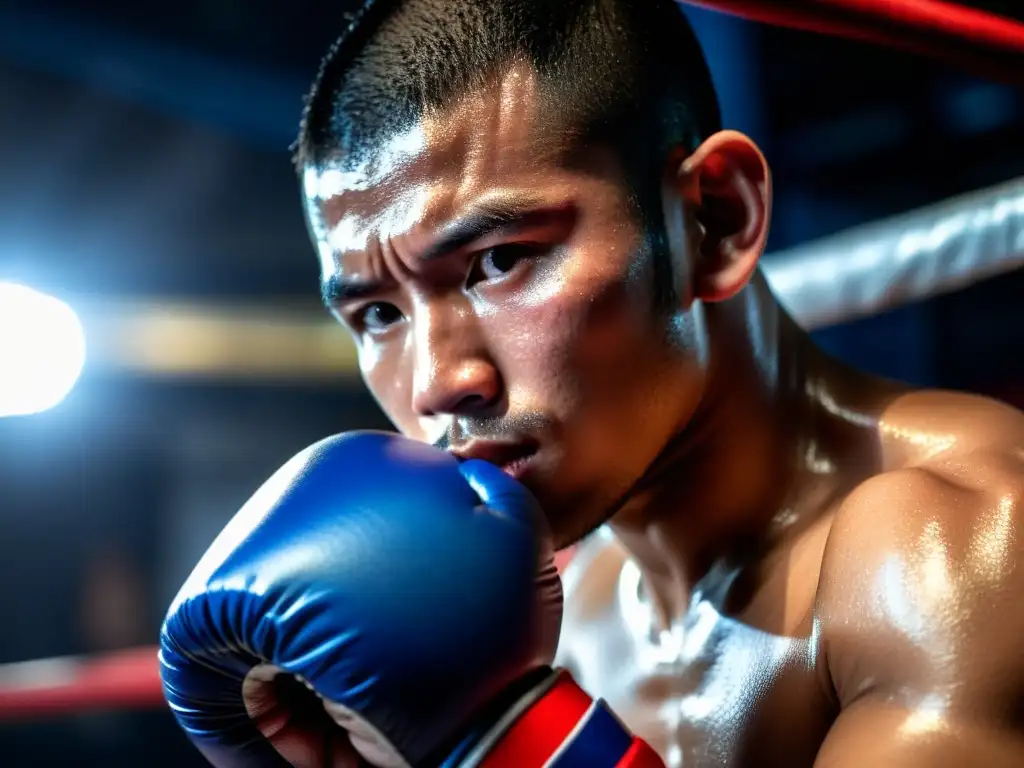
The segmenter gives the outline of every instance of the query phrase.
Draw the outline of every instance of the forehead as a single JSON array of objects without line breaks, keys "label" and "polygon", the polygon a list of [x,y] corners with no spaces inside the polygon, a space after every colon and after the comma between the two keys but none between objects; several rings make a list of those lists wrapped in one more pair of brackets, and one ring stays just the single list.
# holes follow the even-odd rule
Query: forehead
[{"label": "forehead", "polygon": [[324,272],[337,268],[347,254],[364,252],[374,240],[412,238],[443,225],[466,207],[495,193],[536,195],[539,186],[559,186],[558,161],[564,147],[563,137],[544,113],[539,80],[528,65],[513,64],[489,82],[440,110],[430,111],[405,130],[389,138],[353,168],[330,161],[304,169],[304,194],[309,222],[319,244]]}]

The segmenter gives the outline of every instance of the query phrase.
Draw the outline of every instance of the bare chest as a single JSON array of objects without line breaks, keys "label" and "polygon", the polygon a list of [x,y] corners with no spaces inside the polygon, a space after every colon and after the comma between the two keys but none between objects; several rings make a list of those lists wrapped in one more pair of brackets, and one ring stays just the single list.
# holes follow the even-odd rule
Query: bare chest
[{"label": "bare chest", "polygon": [[705,766],[811,766],[833,716],[815,662],[811,638],[772,635],[719,614],[708,604],[697,604],[680,625],[652,637],[650,616],[637,598],[627,565],[617,591],[606,610],[583,622],[569,621],[563,630],[562,651],[579,682],[593,695],[604,698],[629,727],[657,750],[670,768]]}]

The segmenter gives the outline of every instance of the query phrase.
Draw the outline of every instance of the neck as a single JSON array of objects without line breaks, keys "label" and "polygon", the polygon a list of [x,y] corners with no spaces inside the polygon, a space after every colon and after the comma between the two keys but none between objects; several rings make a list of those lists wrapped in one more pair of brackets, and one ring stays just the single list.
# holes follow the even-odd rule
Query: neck
[{"label": "neck", "polygon": [[745,576],[770,557],[772,552],[817,520],[844,480],[840,455],[869,445],[874,421],[855,406],[836,407],[832,382],[852,375],[822,354],[777,304],[765,284],[757,282],[731,302],[707,309],[711,353],[705,390],[696,413],[665,448],[611,522],[612,529],[640,567],[644,586],[664,627],[683,617],[693,598],[723,600],[733,579],[743,571]]}]

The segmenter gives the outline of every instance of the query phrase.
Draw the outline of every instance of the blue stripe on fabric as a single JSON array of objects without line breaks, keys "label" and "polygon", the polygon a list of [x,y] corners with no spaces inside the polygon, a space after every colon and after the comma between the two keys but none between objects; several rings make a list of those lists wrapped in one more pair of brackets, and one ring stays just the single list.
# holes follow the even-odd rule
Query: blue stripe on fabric
[{"label": "blue stripe on fabric", "polygon": [[588,714],[584,723],[575,733],[561,751],[549,764],[549,768],[614,768],[632,746],[633,737],[622,725],[602,701],[598,701]]}]

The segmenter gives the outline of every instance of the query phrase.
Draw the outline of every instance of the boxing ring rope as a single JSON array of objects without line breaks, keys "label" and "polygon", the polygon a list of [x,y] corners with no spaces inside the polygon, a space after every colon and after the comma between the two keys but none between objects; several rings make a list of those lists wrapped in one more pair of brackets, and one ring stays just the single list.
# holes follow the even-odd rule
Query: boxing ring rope
[{"label": "boxing ring rope", "polygon": [[154,646],[135,648],[92,658],[80,657],[59,658],[0,665],[0,723],[32,720],[57,715],[108,709],[133,710],[158,708],[164,705],[157,660],[158,649]]},{"label": "boxing ring rope", "polygon": [[771,25],[853,39],[920,54],[957,65],[965,70],[1011,82],[1024,83],[1024,24],[994,14],[939,0],[771,0],[686,0],[687,4],[703,7]]},{"label": "boxing ring rope", "polygon": [[[764,271],[781,300],[805,327],[812,328],[876,314],[1024,266],[1024,178],[990,189],[982,190],[913,212],[883,220],[767,257]],[[1024,25],[948,3],[923,0],[799,0],[783,3],[772,0],[697,0],[696,4],[770,23],[884,43],[952,59],[981,68],[1008,67],[1002,74],[1019,78],[1024,62]],[[94,658],[75,657],[0,665],[0,723],[104,709],[139,709],[163,706],[156,647],[142,647]],[[352,367],[353,359],[345,357],[344,365]],[[324,351],[321,337],[315,350]]]},{"label": "boxing ring rope", "polygon": [[961,288],[1024,266],[1024,178],[961,196],[912,212],[874,222],[776,254],[764,266],[766,277],[782,303],[805,328],[813,329],[870,316]]}]

